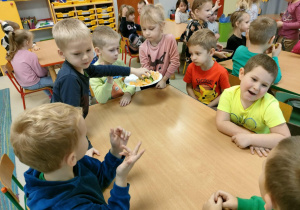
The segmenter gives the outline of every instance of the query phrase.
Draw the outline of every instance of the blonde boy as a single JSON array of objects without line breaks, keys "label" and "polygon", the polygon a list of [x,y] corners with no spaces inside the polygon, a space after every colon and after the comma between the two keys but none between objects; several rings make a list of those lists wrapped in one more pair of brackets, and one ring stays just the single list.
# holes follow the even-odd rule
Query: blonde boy
[{"label": "blonde boy", "polygon": [[[124,62],[118,59],[119,49],[120,35],[111,28],[107,26],[98,26],[94,31],[92,36],[94,48],[97,55],[99,59],[94,65],[100,65],[98,64],[106,65],[110,65],[125,66]],[[92,78],[90,81],[91,88],[93,89],[96,99],[100,103],[106,103],[109,99],[116,98],[122,96],[120,103],[121,106],[125,106],[129,104],[131,100],[131,96],[135,93],[135,87],[127,86],[124,82],[124,77],[116,76],[117,77],[112,77]]]},{"label": "blonde boy", "polygon": [[188,67],[185,75],[183,79],[186,83],[186,88],[188,95],[211,107],[217,106],[221,94],[225,89],[230,87],[228,73],[226,69],[212,59],[217,41],[215,36],[213,32],[208,29],[203,29],[194,33],[189,40],[187,45],[191,56],[192,63]]},{"label": "blonde boy", "polygon": [[267,152],[278,144],[281,140],[290,136],[289,130],[286,124],[278,102],[274,97],[267,92],[275,80],[277,73],[277,66],[274,60],[267,55],[263,54],[259,54],[249,59],[245,67],[240,69],[239,76],[241,81],[240,85],[226,89],[221,96],[216,117],[217,130],[232,137],[232,141],[235,142],[238,147],[245,148],[250,146],[252,155],[255,149],[259,156],[267,156]]},{"label": "blonde boy", "polygon": [[[239,46],[236,51],[232,59],[233,61],[233,69],[232,74],[238,77],[240,68],[244,67],[248,60],[252,57],[258,54],[267,53],[272,53],[272,57],[276,63],[278,68],[278,72],[275,78],[275,84],[280,81],[282,76],[278,60],[278,56],[280,53],[282,48],[281,44],[276,45],[272,45],[276,35],[277,27],[276,22],[270,18],[266,17],[260,17],[250,23],[249,34],[248,38],[246,34],[247,42],[247,46]],[[250,43],[248,45],[248,39]]]},{"label": "blonde boy", "polygon": [[252,196],[251,199],[244,199],[238,198],[224,191],[219,191],[213,194],[207,203],[203,206],[203,210],[220,210],[225,208],[232,209],[240,209],[275,210],[298,210],[300,206],[300,178],[299,174],[300,168],[300,136],[283,139],[272,151],[264,162],[263,165],[262,172],[259,178],[259,186],[262,197]]},{"label": "blonde boy", "polygon": [[[46,104],[24,112],[13,122],[11,129],[11,142],[15,153],[22,163],[30,166],[30,169],[24,173],[26,183],[24,190],[27,197],[27,206],[31,209],[123,209],[129,209],[129,205],[130,195],[128,194],[129,186],[127,183],[127,176],[136,161],[140,158],[144,151],[137,153],[141,144],[140,142],[132,152],[126,145],[131,133],[119,127],[109,131],[111,147],[103,162],[85,155],[88,147],[88,143],[86,137],[87,130],[81,109],[66,104],[58,103],[51,104]],[[107,188],[116,176],[116,179],[107,205],[104,199],[102,191]],[[122,152],[124,148],[127,152]],[[126,155],[125,159],[121,155]]]}]

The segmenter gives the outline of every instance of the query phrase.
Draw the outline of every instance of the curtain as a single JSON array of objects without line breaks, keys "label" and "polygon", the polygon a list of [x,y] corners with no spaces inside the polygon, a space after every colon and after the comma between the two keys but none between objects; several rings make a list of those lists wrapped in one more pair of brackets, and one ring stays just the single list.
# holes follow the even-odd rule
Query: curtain
[{"label": "curtain", "polygon": [[280,13],[285,11],[287,7],[287,2],[283,0],[269,0],[266,2],[262,2],[261,1],[260,6],[262,13],[260,14],[280,14]]}]

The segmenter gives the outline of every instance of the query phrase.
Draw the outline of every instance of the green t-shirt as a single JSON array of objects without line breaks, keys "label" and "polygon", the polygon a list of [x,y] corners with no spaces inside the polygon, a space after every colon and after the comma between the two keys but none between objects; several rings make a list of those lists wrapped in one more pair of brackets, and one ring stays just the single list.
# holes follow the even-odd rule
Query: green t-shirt
[{"label": "green t-shirt", "polygon": [[245,199],[237,198],[238,200],[238,206],[237,210],[265,210],[264,206],[265,204],[264,200],[260,197],[257,196],[253,196],[249,199]]}]

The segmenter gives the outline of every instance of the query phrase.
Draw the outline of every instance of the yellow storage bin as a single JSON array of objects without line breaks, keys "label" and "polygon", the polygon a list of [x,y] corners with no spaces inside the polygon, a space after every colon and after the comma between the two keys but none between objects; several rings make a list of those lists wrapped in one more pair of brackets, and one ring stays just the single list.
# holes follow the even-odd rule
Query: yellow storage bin
[{"label": "yellow storage bin", "polygon": [[56,13],[56,15],[58,18],[67,17],[73,17],[74,15],[74,11],[71,11],[67,13]]},{"label": "yellow storage bin", "polygon": [[96,9],[97,13],[106,13],[114,11],[113,10],[113,6],[109,6],[111,7],[103,8],[98,8]]},{"label": "yellow storage bin", "polygon": [[87,10],[77,10],[77,15],[83,15],[94,14],[95,12],[95,10],[94,9],[91,9]]},{"label": "yellow storage bin", "polygon": [[53,2],[52,5],[55,6],[63,6],[70,5],[74,4],[70,1],[68,1],[65,3]]},{"label": "yellow storage bin", "polygon": [[88,26],[92,26],[97,24],[97,21],[95,20],[93,20],[89,22],[85,22],[86,25]]},{"label": "yellow storage bin", "polygon": [[98,22],[100,24],[114,23],[115,22],[115,18],[110,18],[108,19],[99,19]]},{"label": "yellow storage bin", "polygon": [[85,4],[90,3],[90,0],[81,0],[83,1],[77,0],[73,0],[73,4]]},{"label": "yellow storage bin", "polygon": [[93,26],[92,25],[91,30],[94,31],[96,29],[97,25]]},{"label": "yellow storage bin", "polygon": [[112,23],[106,26],[113,28],[115,27],[115,23]]},{"label": "yellow storage bin", "polygon": [[99,18],[107,18],[115,16],[114,15],[114,14],[112,11],[111,13],[99,14],[96,16]]},{"label": "yellow storage bin", "polygon": [[78,16],[78,19],[84,21],[91,20],[95,20],[96,19],[96,15],[94,14],[95,15],[85,16]]}]

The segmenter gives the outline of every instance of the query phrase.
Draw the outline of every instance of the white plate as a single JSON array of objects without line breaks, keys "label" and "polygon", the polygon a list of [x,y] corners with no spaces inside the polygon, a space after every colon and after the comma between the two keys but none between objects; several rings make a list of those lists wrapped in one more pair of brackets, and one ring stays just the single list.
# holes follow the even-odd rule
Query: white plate
[{"label": "white plate", "polygon": [[163,74],[159,73],[159,78],[151,83],[151,84],[146,85],[142,86],[140,86],[130,85],[130,82],[137,82],[135,81],[139,78],[135,75],[133,74],[128,75],[130,76],[125,77],[124,82],[126,85],[136,87],[146,87],[157,83],[162,79],[162,75]]}]

